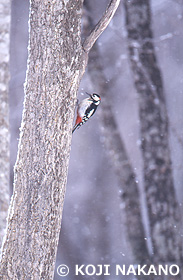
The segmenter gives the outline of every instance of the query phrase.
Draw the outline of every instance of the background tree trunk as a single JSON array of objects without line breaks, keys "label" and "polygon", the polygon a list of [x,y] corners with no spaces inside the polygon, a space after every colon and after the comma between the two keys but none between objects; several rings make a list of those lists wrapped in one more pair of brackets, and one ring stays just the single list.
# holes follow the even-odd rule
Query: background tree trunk
[{"label": "background tree trunk", "polygon": [[140,122],[141,132],[141,141],[142,155],[144,163],[144,181],[149,215],[151,236],[153,245],[153,258],[155,263],[170,262],[175,262],[179,264],[182,257],[182,246],[180,236],[180,215],[178,205],[175,194],[172,172],[171,160],[169,148],[168,120],[162,82],[161,74],[158,66],[153,44],[152,40],[151,19],[150,6],[149,1],[143,1],[135,0],[129,1],[125,0],[126,20],[126,27],[128,31],[128,39],[129,55],[131,62],[132,70],[136,89],[138,93]]},{"label": "background tree trunk", "polygon": [[6,221],[8,211],[9,201],[9,150],[10,135],[9,134],[9,118],[8,93],[9,71],[9,58],[10,24],[10,16],[11,12],[10,5],[10,1],[3,0],[1,1],[0,22],[0,249],[2,244],[2,240],[5,233]]},{"label": "background tree trunk", "polygon": [[[125,217],[126,231],[126,236],[130,243],[134,256],[134,263],[141,263],[150,262],[149,258],[145,236],[141,214],[140,199],[138,185],[136,182],[135,175],[124,145],[123,141],[120,135],[119,131],[112,109],[112,105],[109,101],[111,98],[109,91],[110,85],[106,81],[98,47],[97,42],[90,52],[88,66],[88,72],[92,81],[95,86],[95,91],[101,94],[102,98],[100,119],[101,123],[101,131],[103,140],[107,153],[110,158],[112,167],[117,175],[119,183],[121,197],[123,205],[123,212]],[[90,30],[94,25],[90,10],[89,1],[86,1],[85,6],[87,10],[86,14],[87,16],[87,20],[84,28]]]}]

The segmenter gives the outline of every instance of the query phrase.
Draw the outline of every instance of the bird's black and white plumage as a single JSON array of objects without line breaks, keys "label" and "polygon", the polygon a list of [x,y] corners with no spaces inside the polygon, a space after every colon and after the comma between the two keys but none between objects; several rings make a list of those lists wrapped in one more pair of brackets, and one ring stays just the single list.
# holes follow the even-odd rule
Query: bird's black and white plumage
[{"label": "bird's black and white plumage", "polygon": [[77,116],[76,121],[74,127],[72,131],[72,133],[77,129],[81,127],[95,112],[97,108],[101,101],[101,99],[99,95],[95,93],[91,94],[91,95],[87,93],[89,96],[89,97],[82,100],[78,106],[77,112]]}]

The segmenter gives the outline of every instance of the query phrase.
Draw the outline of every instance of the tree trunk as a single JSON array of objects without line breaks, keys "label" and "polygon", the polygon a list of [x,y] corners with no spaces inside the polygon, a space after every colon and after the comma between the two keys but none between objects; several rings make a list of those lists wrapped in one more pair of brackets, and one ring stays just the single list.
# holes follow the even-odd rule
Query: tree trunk
[{"label": "tree trunk", "polygon": [[[101,122],[101,130],[103,137],[107,153],[111,160],[111,164],[117,176],[119,183],[122,202],[124,206],[123,211],[125,217],[126,231],[126,236],[131,246],[134,256],[134,263],[149,263],[150,261],[147,246],[145,239],[145,234],[142,219],[138,186],[136,182],[135,175],[124,145],[123,141],[120,135],[118,127],[111,107],[110,96],[108,93],[110,87],[105,78],[98,46],[96,43],[90,52],[88,66],[88,72],[92,81],[95,86],[95,91],[101,94],[101,93],[106,93],[101,95],[102,97],[100,120]],[[92,28],[94,24],[89,12],[90,10],[89,1],[85,1],[85,6],[87,11],[84,31],[85,33]]]},{"label": "tree trunk", "polygon": [[11,12],[10,5],[10,1],[5,0],[1,1],[0,24],[0,249],[2,244],[2,240],[5,233],[6,223],[6,219],[8,214],[9,198],[9,144],[10,140],[9,129],[9,118],[8,93],[9,71],[9,52],[10,30],[10,16]]},{"label": "tree trunk", "polygon": [[80,33],[82,0],[78,1],[56,1],[52,4],[46,1],[31,1],[30,20],[30,33],[28,67],[25,90],[25,99],[18,154],[15,170],[14,192],[9,215],[6,241],[3,248],[1,274],[4,279],[52,279],[61,221],[61,217],[64,198],[71,141],[71,134],[74,109],[77,91],[83,68],[81,61],[82,50],[81,46]]},{"label": "tree trunk", "polygon": [[[83,0],[74,1],[57,0],[52,3],[50,1],[32,0],[30,10],[30,32],[28,66],[25,89],[25,98],[17,160],[15,167],[14,191],[9,212],[7,233],[3,248],[0,274],[3,279],[36,279],[52,279],[53,275],[63,207],[72,133],[72,126],[77,92],[79,83],[86,66],[89,48],[84,51],[81,42],[81,20]],[[87,45],[92,46],[97,37],[87,40]],[[119,0],[111,0],[115,7],[115,10],[119,4]]]},{"label": "tree trunk", "polygon": [[138,93],[140,122],[141,126],[141,141],[142,155],[144,163],[144,180],[148,209],[150,224],[150,228],[153,245],[153,249],[154,253],[153,258],[155,263],[170,263],[175,262],[179,264],[182,256],[182,246],[180,238],[180,215],[175,193],[173,181],[170,153],[168,139],[168,120],[166,108],[166,104],[164,95],[161,74],[157,62],[152,39],[151,18],[149,1],[145,0],[133,0],[129,1],[125,0],[126,18],[126,25],[128,32],[128,39],[129,55],[136,89]]}]

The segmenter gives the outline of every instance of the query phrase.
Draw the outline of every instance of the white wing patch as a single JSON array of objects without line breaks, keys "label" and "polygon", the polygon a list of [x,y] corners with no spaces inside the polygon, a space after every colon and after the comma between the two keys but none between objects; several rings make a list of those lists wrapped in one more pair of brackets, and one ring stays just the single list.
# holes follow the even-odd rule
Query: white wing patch
[{"label": "white wing patch", "polygon": [[90,118],[94,111],[94,109],[92,109],[89,113],[87,117]]}]

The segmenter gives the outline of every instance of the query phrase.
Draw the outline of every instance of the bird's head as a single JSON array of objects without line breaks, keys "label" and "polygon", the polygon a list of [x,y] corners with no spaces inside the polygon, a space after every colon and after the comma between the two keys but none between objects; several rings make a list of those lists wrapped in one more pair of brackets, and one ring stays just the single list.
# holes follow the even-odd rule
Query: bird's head
[{"label": "bird's head", "polygon": [[99,104],[101,101],[101,97],[97,94],[96,93],[90,94],[86,92],[86,94],[88,94],[93,102]]}]

